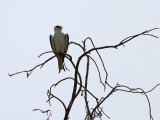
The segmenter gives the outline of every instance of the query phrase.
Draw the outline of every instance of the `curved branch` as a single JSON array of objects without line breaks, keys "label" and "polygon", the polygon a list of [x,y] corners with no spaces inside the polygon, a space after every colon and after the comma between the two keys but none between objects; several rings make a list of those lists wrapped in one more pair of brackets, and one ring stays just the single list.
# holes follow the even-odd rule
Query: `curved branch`
[{"label": "curved branch", "polygon": [[53,51],[46,51],[48,52],[44,52],[39,55],[38,58],[45,54],[49,53],[53,53]]},{"label": "curved branch", "polygon": [[[68,78],[65,78],[61,80],[60,80],[56,83],[51,86],[49,92],[50,90],[50,94],[51,92],[52,87],[55,87],[60,83],[64,81],[69,80],[69,79],[74,81],[74,78],[70,77],[66,77]],[[96,102],[98,99],[95,95],[92,94],[94,93],[92,93],[82,85],[82,89],[83,87],[85,91],[86,90],[94,99],[95,97]],[[78,83],[77,81],[78,85],[80,85],[79,81]]]},{"label": "curved branch", "polygon": [[101,79],[101,76],[99,68],[96,62],[92,57],[88,55],[89,57],[94,63],[95,64],[99,75],[100,82],[103,86],[105,91],[106,86],[105,88],[105,86]]},{"label": "curved branch", "polygon": [[[121,89],[117,89],[114,91],[121,91],[125,92],[135,93],[144,94],[146,98],[148,103],[149,109],[150,120],[154,120],[153,119],[151,111],[151,106],[150,101],[147,95],[147,93],[152,91],[153,90],[157,87],[158,87],[159,84],[158,83],[155,87],[150,90],[146,92],[141,88],[131,88],[127,86],[121,85],[117,86],[119,87],[123,87],[129,89],[129,91]],[[137,90],[141,90],[143,92],[138,92]],[[135,91],[136,92],[134,92],[134,91]]]},{"label": "curved branch", "polygon": [[150,90],[145,92],[146,93],[148,93],[152,91],[160,85],[160,83],[155,86]]},{"label": "curved branch", "polygon": [[84,52],[85,52],[85,48],[83,47],[81,47],[83,46],[78,43],[74,42],[70,42],[69,45],[72,44],[78,45],[83,51]]},{"label": "curved branch", "polygon": [[[108,73],[106,69],[102,58],[99,52],[98,51],[97,49],[96,51],[100,59],[103,66],[103,68],[106,74],[105,83],[106,84],[111,88],[113,88],[107,81]],[[96,48],[94,44],[92,39],[89,37],[87,37],[84,41],[84,45],[85,47],[86,40],[90,40],[93,47]],[[104,84],[103,83],[104,87],[104,91],[105,89],[106,88]]]},{"label": "curved branch", "polygon": [[[78,75],[80,82],[80,86],[76,94],[77,86],[78,82],[79,81],[74,79],[74,84],[73,88],[72,97],[67,109],[67,111],[64,119],[66,119],[67,120],[68,118],[69,113],[75,99],[77,97],[81,90],[82,86],[82,79],[80,74],[78,70],[76,73]],[[72,60],[72,57],[70,55],[66,54],[66,58],[70,61],[76,72],[76,67]]]},{"label": "curved branch", "polygon": [[[82,86],[82,79],[80,74],[79,71],[77,72],[80,82],[79,86],[80,84],[80,86],[76,94],[75,95],[75,99],[77,97],[81,90]],[[71,63],[75,70],[76,68],[76,67],[73,61],[72,60],[72,56],[71,56],[68,54],[66,54],[66,57]],[[78,81],[77,82],[78,84]],[[73,95],[73,94],[72,93],[72,95]]]},{"label": "curved branch", "polygon": [[144,94],[147,100],[149,106],[149,110],[150,120],[154,120],[153,119],[151,111],[151,104],[149,99],[147,95],[144,91],[144,90],[140,88],[140,89]]},{"label": "curved branch", "polygon": [[51,97],[45,102],[49,102],[52,98],[56,98],[63,106],[66,112],[67,109],[64,103],[61,99],[50,93],[49,94]]},{"label": "curved branch", "polygon": [[[46,110],[46,111],[39,109],[34,109],[31,111],[40,111],[42,113],[46,113],[48,117],[47,116],[47,120],[49,120],[49,119],[52,115],[51,110]],[[49,113],[49,114],[48,115],[48,113]]]},{"label": "curved branch", "polygon": [[50,96],[52,92],[52,87],[54,86],[55,87],[60,83],[66,80],[71,79],[73,78],[69,77],[66,77],[68,78],[65,78],[52,85],[51,86],[49,90],[47,92],[48,99],[47,102],[48,100],[50,107],[51,105],[50,100],[51,100]]},{"label": "curved branch", "polygon": [[66,77],[66,78],[59,80],[57,83],[53,84],[50,88],[50,92],[52,88],[54,86],[55,87],[60,83],[64,81],[70,79],[71,79],[75,80],[71,77]]},{"label": "curved branch", "polygon": [[118,91],[130,92],[135,93],[142,93],[140,94],[144,93],[148,93],[151,92],[160,85],[160,83],[156,85],[151,89],[147,91],[141,92],[135,91],[142,88],[131,88],[127,86],[123,85],[120,85],[120,87],[123,87],[128,89],[130,90],[117,89],[115,90]]}]

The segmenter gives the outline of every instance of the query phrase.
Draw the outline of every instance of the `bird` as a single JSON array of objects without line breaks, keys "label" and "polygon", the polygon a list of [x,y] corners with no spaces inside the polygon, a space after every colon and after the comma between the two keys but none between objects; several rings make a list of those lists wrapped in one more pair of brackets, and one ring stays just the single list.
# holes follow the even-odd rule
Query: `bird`
[{"label": "bird", "polygon": [[69,42],[69,35],[66,33],[65,35],[62,31],[63,26],[58,25],[54,27],[54,33],[53,37],[52,35],[49,36],[50,42],[51,47],[53,52],[57,58],[58,62],[59,74],[62,69],[65,71],[64,66],[64,58],[66,53],[67,53]]}]

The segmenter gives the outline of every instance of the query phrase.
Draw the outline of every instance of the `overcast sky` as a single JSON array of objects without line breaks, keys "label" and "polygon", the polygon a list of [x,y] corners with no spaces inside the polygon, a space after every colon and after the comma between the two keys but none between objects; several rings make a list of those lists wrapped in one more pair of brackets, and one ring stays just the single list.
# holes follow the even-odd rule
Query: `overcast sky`
[{"label": "overcast sky", "polygon": [[[78,0],[7,0],[0,0],[0,75],[0,108],[0,120],[46,120],[46,115],[39,112],[32,112],[33,109],[38,108],[45,110],[50,109],[52,110],[52,120],[63,120],[64,112],[62,105],[58,101],[54,100],[51,101],[52,105],[51,107],[46,103],[47,97],[46,93],[50,86],[62,78],[73,75],[73,69],[66,59],[66,65],[71,71],[66,73],[62,71],[59,75],[58,70],[57,60],[54,59],[48,63],[41,69],[36,69],[28,79],[25,73],[9,78],[8,74],[23,70],[27,70],[42,62],[53,55],[51,53],[43,56],[41,59],[36,57],[43,52],[51,50],[49,39],[49,35],[54,33],[53,29],[55,25],[63,25],[63,33],[68,33],[70,37],[70,41],[78,42],[79,43],[87,37],[91,37],[97,47],[107,45],[114,45],[118,43],[123,39],[127,37],[156,27],[160,27],[160,0]],[[106,49],[100,51],[109,75],[108,80],[110,84],[114,86],[117,83],[127,85],[130,87],[140,87],[148,91],[160,82],[160,39],[147,36],[141,36],[126,44],[125,47],[119,47],[119,49]],[[146,98],[143,95],[118,92],[115,93],[102,105],[107,115],[111,117],[111,120],[149,120],[149,110]],[[110,90],[108,88],[104,94],[103,87],[99,84],[98,73],[93,63],[91,63],[88,87],[93,93],[99,97],[105,96]],[[152,115],[155,120],[160,120],[160,86],[152,92],[148,94],[152,107]],[[53,90],[53,93],[61,98],[67,104],[71,95],[73,83],[72,81],[66,81]],[[78,97],[70,114],[70,120],[83,120],[85,114],[83,105],[84,103],[83,97]],[[72,55],[75,62],[82,51],[73,45],[69,47],[68,54]],[[84,58],[80,67],[80,71],[83,73],[86,65]],[[151,33],[160,37],[160,30],[152,31]],[[88,49],[91,48],[90,42],[87,42]],[[96,54],[90,54],[95,58],[97,58]],[[105,77],[102,67],[103,81]],[[108,118],[103,117],[103,120]],[[91,99],[90,103],[93,105]]]}]

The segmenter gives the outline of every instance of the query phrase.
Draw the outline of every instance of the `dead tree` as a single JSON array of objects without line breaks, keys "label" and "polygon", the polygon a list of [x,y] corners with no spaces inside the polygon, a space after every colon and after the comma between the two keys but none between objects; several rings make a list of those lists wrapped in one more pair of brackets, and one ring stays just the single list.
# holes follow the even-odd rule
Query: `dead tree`
[{"label": "dead tree", "polygon": [[[148,36],[156,38],[158,38],[158,37],[152,34],[150,34],[150,32],[158,29],[159,28],[155,28],[153,29],[147,30],[138,34],[130,36],[124,39],[119,43],[115,45],[108,46],[96,47],[95,46],[91,38],[87,37],[83,42],[82,40],[82,45],[78,43],[74,42],[70,42],[69,45],[73,44],[78,46],[79,47],[83,50],[83,54],[80,55],[76,63],[72,60],[72,56],[68,54],[65,55],[65,58],[69,60],[74,69],[74,76],[72,77],[67,77],[58,81],[58,82],[52,85],[51,86],[47,92],[48,99],[47,102],[51,105],[50,101],[52,100],[50,99],[55,99],[59,101],[62,105],[65,111],[64,120],[68,120],[71,109],[74,103],[74,102],[80,94],[80,93],[84,93],[82,95],[84,96],[86,112],[86,116],[83,118],[86,120],[92,120],[97,117],[101,119],[103,114],[104,115],[109,119],[110,118],[105,112],[103,109],[102,105],[106,100],[108,98],[114,93],[118,91],[140,94],[144,95],[145,96],[148,103],[149,109],[150,120],[153,120],[150,101],[147,95],[147,93],[152,92],[155,88],[159,86],[160,84],[158,84],[150,90],[146,91],[145,91],[141,88],[131,88],[125,85],[117,84],[115,86],[111,86],[109,82],[108,84],[107,78],[108,74],[106,69],[102,58],[98,51],[102,49],[107,49],[111,48],[118,49],[119,46],[123,46],[127,43],[140,36]],[[100,84],[104,87],[104,91],[107,87],[110,88],[111,90],[107,95],[100,98],[99,98],[92,93],[92,92],[88,90],[88,78],[90,65],[90,61],[92,61],[95,65],[97,69],[99,76]],[[69,80],[73,80],[74,84],[72,93],[69,104],[65,104],[62,99],[59,98],[52,93],[52,89],[61,83]],[[48,59],[42,63],[37,65],[31,69],[18,72],[11,74],[9,74],[10,77],[21,73],[26,73],[28,78],[34,70],[39,67],[41,68],[48,62],[52,60],[56,56],[53,56]],[[95,52],[97,53],[99,57],[105,73],[105,79],[104,83],[101,77],[101,73],[99,69],[99,67],[96,60],[90,55],[91,52]],[[86,69],[85,78],[86,79],[82,80],[81,74],[79,71],[79,66],[81,61],[85,56],[87,59]],[[89,101],[87,96],[89,95],[93,97],[92,98],[96,101],[95,107],[91,108],[88,103]],[[51,115],[52,115],[50,110],[42,111],[44,110],[37,109],[32,110],[34,111],[38,110],[43,113],[47,113],[48,117],[47,116],[47,120],[49,120]],[[90,40],[88,41],[90,41],[93,47],[93,48],[90,49],[86,51],[86,41]],[[45,52],[38,56],[39,58],[43,55],[48,53],[52,53],[52,51],[47,51],[49,52]],[[69,69],[66,66],[65,69]]]}]

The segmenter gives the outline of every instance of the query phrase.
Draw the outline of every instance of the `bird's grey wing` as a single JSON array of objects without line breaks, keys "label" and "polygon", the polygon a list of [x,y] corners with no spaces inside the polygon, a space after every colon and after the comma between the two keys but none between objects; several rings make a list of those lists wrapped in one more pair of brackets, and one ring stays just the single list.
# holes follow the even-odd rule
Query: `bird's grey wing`
[{"label": "bird's grey wing", "polygon": [[54,43],[54,39],[52,35],[51,34],[49,38],[50,40],[50,44],[52,49],[54,53],[55,55],[56,53],[55,44]]},{"label": "bird's grey wing", "polygon": [[65,53],[67,53],[69,42],[69,35],[67,33],[65,36]]}]

